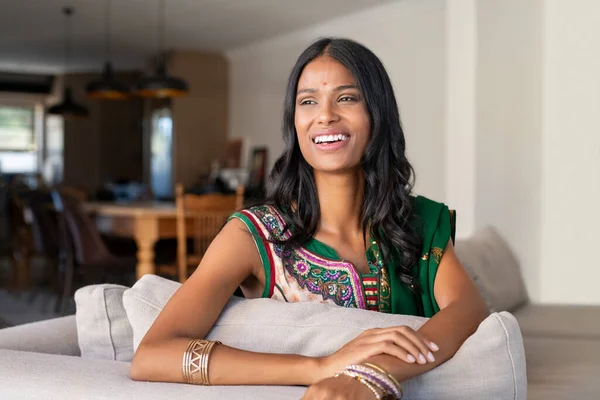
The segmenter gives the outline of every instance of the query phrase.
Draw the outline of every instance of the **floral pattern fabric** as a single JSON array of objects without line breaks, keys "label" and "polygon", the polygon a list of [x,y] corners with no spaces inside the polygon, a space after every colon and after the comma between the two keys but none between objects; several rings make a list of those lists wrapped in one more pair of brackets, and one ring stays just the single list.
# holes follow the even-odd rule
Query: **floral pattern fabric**
[{"label": "floral pattern fabric", "polygon": [[[264,297],[290,302],[314,301],[335,304],[340,306],[391,312],[389,272],[382,266],[377,253],[369,266],[372,273],[361,275],[351,262],[328,258],[302,247],[293,249],[272,242],[273,239],[287,239],[291,235],[277,209],[271,206],[257,206],[232,215],[245,223],[253,235],[261,256],[267,279]],[[370,250],[379,253],[375,243]]]}]

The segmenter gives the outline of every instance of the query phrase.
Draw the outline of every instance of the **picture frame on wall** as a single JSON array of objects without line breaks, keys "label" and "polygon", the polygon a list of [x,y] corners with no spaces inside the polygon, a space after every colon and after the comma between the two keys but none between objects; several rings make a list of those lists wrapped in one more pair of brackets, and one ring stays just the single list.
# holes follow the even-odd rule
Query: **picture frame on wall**
[{"label": "picture frame on wall", "polygon": [[251,188],[264,188],[266,180],[266,169],[268,153],[268,149],[265,147],[256,147],[252,149],[250,160],[249,172],[250,170],[248,186]]}]

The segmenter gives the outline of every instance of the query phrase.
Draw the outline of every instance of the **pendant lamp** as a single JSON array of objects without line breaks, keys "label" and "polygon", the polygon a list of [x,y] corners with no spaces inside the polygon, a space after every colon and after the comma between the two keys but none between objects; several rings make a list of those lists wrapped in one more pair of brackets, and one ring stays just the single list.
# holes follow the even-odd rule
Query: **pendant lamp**
[{"label": "pendant lamp", "polygon": [[[89,113],[87,108],[85,106],[78,104],[73,100],[70,88],[65,85],[62,101],[60,103],[50,107],[47,111],[48,113],[62,116],[66,119],[70,119],[83,118],[87,117]],[[67,71],[71,53],[71,17],[75,10],[71,7],[64,7],[62,11],[65,16],[66,37],[65,44],[65,73]]]},{"label": "pendant lamp", "polygon": [[130,89],[128,85],[118,82],[114,77],[112,65],[110,61],[110,0],[105,0],[105,41],[104,45],[105,61],[101,78],[89,83],[86,88],[86,94],[88,98],[96,99],[119,100],[123,100],[129,98],[129,94]]},{"label": "pendant lamp", "polygon": [[159,29],[158,36],[160,51],[161,53],[158,58],[156,68],[155,75],[143,78],[136,89],[135,94],[143,97],[160,98],[178,97],[187,94],[188,90],[188,86],[186,82],[180,78],[169,76],[167,72],[165,52],[165,19],[164,0],[159,0]]}]

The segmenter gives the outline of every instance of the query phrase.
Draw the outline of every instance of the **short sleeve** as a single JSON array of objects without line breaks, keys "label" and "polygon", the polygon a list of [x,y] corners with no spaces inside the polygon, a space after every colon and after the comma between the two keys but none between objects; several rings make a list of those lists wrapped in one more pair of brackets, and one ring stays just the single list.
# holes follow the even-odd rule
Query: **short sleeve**
[{"label": "short sleeve", "polygon": [[425,317],[431,317],[440,311],[434,293],[434,287],[437,271],[445,250],[450,240],[454,241],[455,237],[456,213],[448,208],[445,204],[432,201],[422,197],[418,197],[419,206],[415,208],[421,218],[422,224],[422,229],[423,245],[422,256],[418,263],[418,280],[422,290],[421,295],[421,310]]},{"label": "short sleeve", "polygon": [[228,221],[235,218],[238,219],[245,224],[254,240],[257,249],[264,269],[266,281],[262,297],[265,298],[271,297],[273,288],[274,277],[273,268],[273,263],[271,259],[271,253],[269,250],[268,233],[258,217],[249,210],[242,210],[231,215],[228,219]]}]

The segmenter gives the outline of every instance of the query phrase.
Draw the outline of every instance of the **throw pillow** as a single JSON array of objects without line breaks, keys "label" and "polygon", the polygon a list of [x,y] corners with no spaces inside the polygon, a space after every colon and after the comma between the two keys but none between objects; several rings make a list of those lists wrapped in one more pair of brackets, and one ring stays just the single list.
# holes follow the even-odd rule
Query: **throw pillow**
[{"label": "throw pillow", "polygon": [[[229,346],[250,351],[313,356],[322,356],[332,353],[366,329],[404,325],[418,329],[427,319],[413,316],[393,315],[316,303],[288,303],[265,299],[247,300],[233,297],[208,335],[209,339],[218,340]],[[522,339],[517,322],[510,313],[493,314],[482,323],[476,333],[470,337],[452,359],[432,371],[403,383],[406,398],[452,400],[471,398],[500,399],[526,399],[525,359]],[[136,348],[143,337],[172,294],[179,288],[180,284],[152,275],[146,275],[124,294],[123,301],[134,332],[134,344]]]},{"label": "throw pillow", "polygon": [[78,289],[75,294],[77,334],[82,358],[127,361],[131,361],[133,357],[133,332],[123,305],[123,294],[128,288],[124,286],[113,284],[102,284],[88,286]]},{"label": "throw pillow", "polygon": [[491,309],[495,311],[507,311],[512,312],[528,302],[528,294],[521,274],[521,270],[518,260],[507,243],[494,228],[488,227],[480,230],[467,239],[457,241],[456,248],[457,256],[472,275],[477,277],[477,283]]}]

